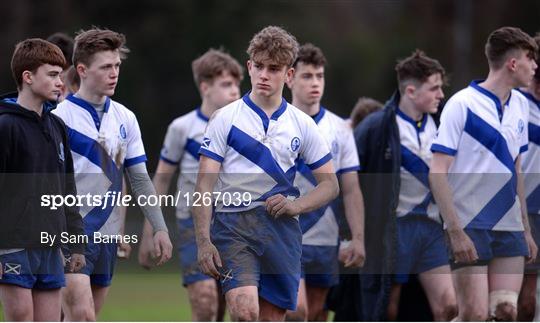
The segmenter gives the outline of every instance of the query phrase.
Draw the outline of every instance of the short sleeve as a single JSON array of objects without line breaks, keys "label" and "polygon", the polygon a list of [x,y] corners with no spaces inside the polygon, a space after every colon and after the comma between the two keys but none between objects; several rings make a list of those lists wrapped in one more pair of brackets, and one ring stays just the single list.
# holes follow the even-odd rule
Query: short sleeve
[{"label": "short sleeve", "polygon": [[307,117],[306,119],[304,135],[304,143],[300,143],[300,156],[308,167],[312,170],[316,169],[322,166],[332,159],[332,155],[326,142],[322,136],[317,125],[311,118]]},{"label": "short sleeve", "polygon": [[160,155],[160,159],[172,165],[178,165],[181,159],[184,152],[184,146],[185,148],[187,130],[181,121],[182,120],[177,119],[171,123],[168,127],[163,144]]},{"label": "short sleeve", "polygon": [[357,151],[352,130],[348,127],[342,126],[339,132],[339,149],[338,154],[339,154],[337,159],[339,164],[334,166],[337,168],[336,174],[340,174],[348,172],[355,172],[360,170],[360,165]]},{"label": "short sleeve", "polygon": [[126,156],[124,164],[125,167],[129,167],[139,163],[146,162],[147,158],[145,154],[144,146],[142,140],[140,128],[137,120],[134,114],[131,114],[128,122],[126,127],[123,123],[120,127],[120,134],[122,137],[126,137],[127,143],[127,147]]},{"label": "short sleeve", "polygon": [[519,152],[520,154],[525,152],[528,150],[529,138],[529,133],[528,129],[529,125],[529,104],[528,100],[523,100],[524,102],[522,106],[523,115],[523,119],[520,119],[518,126],[519,131],[521,132],[520,141],[520,148]]},{"label": "short sleeve", "polygon": [[227,146],[227,137],[231,126],[225,117],[226,111],[222,110],[217,110],[210,119],[206,129],[199,153],[200,154],[215,160],[219,162],[223,162]]},{"label": "short sleeve", "polygon": [[462,103],[457,100],[450,99],[446,104],[442,112],[440,125],[437,132],[437,136],[434,141],[431,147],[431,151],[446,154],[451,156],[455,156],[457,152],[459,143],[463,132],[466,119],[466,108]]}]

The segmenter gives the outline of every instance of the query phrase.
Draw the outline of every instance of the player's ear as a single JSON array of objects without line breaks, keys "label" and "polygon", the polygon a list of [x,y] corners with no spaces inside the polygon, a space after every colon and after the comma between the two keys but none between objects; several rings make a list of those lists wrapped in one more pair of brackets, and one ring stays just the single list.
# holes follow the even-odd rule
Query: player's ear
[{"label": "player's ear", "polygon": [[405,88],[405,94],[407,97],[414,98],[415,96],[416,86],[415,86],[412,84],[407,84]]},{"label": "player's ear", "polygon": [[76,71],[79,75],[81,78],[86,77],[87,72],[87,68],[84,64],[80,63],[76,65]]},{"label": "player's ear", "polygon": [[510,57],[507,61],[507,66],[510,71],[515,71],[517,66],[517,59],[514,57]]},{"label": "player's ear", "polygon": [[199,86],[199,90],[202,97],[204,97],[206,94],[210,86],[209,86],[208,82],[204,81],[202,81]]},{"label": "player's ear", "polygon": [[32,83],[32,72],[27,70],[24,70],[22,74],[22,80],[23,84],[31,85]]},{"label": "player's ear", "polygon": [[287,82],[291,81],[293,78],[295,70],[293,67],[292,67],[288,68],[288,69],[286,73],[287,74],[286,81]]}]

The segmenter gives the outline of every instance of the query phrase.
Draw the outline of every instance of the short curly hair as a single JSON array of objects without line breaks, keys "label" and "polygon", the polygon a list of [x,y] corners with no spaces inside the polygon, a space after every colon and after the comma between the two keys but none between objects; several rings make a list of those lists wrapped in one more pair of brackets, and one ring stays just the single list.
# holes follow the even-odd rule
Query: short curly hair
[{"label": "short curly hair", "polygon": [[281,27],[273,26],[267,26],[255,35],[250,41],[247,53],[252,61],[267,61],[269,60],[279,65],[283,65],[289,67],[294,63],[298,54],[299,46],[295,37]]},{"label": "short curly hair", "polygon": [[310,43],[307,43],[302,45],[299,49],[298,55],[292,67],[296,67],[299,62],[306,64],[312,65],[318,67],[324,67],[327,62],[326,58],[320,48]]},{"label": "short curly hair", "polygon": [[196,59],[192,63],[192,70],[195,83],[198,87],[203,82],[211,82],[225,71],[230,73],[233,78],[239,81],[243,80],[243,69],[237,60],[222,50],[210,49],[208,51]]},{"label": "short curly hair", "polygon": [[445,78],[445,71],[444,69],[438,60],[428,57],[423,51],[416,49],[410,56],[398,62],[395,68],[397,75],[397,79],[400,93],[403,93],[405,87],[409,81],[415,81],[421,83],[425,82],[432,74],[440,74],[443,79]]}]

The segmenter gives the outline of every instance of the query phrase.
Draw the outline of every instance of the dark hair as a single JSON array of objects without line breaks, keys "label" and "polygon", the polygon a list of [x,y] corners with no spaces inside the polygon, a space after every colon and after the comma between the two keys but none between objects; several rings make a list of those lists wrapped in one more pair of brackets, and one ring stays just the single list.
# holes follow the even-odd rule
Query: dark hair
[{"label": "dark hair", "polygon": [[225,71],[230,73],[232,77],[239,81],[243,80],[243,67],[233,57],[221,50],[210,49],[192,62],[192,67],[193,75],[196,85],[199,86],[203,82],[212,82],[214,78],[219,76]]},{"label": "dark hair", "polygon": [[397,75],[398,84],[400,93],[403,93],[407,82],[412,81],[423,83],[432,75],[438,73],[444,78],[445,74],[445,70],[439,62],[438,60],[428,57],[423,51],[416,49],[410,56],[398,62],[395,68]]},{"label": "dark hair", "polygon": [[496,69],[500,69],[507,58],[507,55],[510,51],[518,49],[528,51],[528,55],[534,58],[537,56],[538,46],[532,37],[527,34],[520,29],[515,27],[503,27],[492,32],[489,36],[485,46],[485,54],[491,68]]},{"label": "dark hair", "polygon": [[383,104],[377,100],[367,97],[360,97],[351,112],[350,118],[351,122],[351,126],[354,128],[368,115],[373,112],[377,111],[383,108]]},{"label": "dark hair", "polygon": [[22,75],[24,71],[36,72],[39,67],[46,64],[63,67],[66,65],[66,61],[60,49],[55,45],[45,40],[37,38],[33,38],[31,39],[27,39],[17,44],[14,51],[11,62],[11,66],[12,74],[18,89],[22,89]]},{"label": "dark hair", "polygon": [[298,43],[295,37],[282,28],[275,26],[269,26],[258,32],[251,40],[247,52],[251,60],[256,60],[261,61],[270,60],[279,65],[283,65],[289,67],[293,64],[296,59],[298,52]]},{"label": "dark hair", "polygon": [[301,46],[298,52],[298,55],[292,67],[296,67],[299,62],[300,62],[318,67],[325,66],[327,61],[321,49],[317,47],[310,43],[306,43]]},{"label": "dark hair", "polygon": [[64,66],[64,69],[68,68],[71,64],[73,56],[74,39],[65,33],[59,32],[50,35],[47,39],[47,41],[51,42],[60,48],[66,60],[66,66]]},{"label": "dark hair", "polygon": [[126,39],[123,34],[106,29],[94,28],[86,31],[81,30],[75,37],[75,41],[73,59],[73,63],[75,66],[80,63],[87,65],[91,65],[91,60],[93,55],[98,52],[119,50],[121,59],[125,58],[129,50],[125,45]]}]

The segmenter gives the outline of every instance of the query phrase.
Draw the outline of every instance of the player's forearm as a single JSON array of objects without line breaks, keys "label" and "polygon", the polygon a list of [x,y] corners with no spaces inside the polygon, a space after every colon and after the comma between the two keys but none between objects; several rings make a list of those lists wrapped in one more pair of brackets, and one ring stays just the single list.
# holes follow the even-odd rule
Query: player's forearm
[{"label": "player's forearm", "polygon": [[429,181],[432,192],[440,212],[447,227],[448,232],[451,232],[462,229],[461,224],[458,217],[457,217],[453,203],[453,195],[447,178],[448,174],[445,172],[438,172],[432,169],[429,174]]},{"label": "player's forearm", "polygon": [[317,186],[311,191],[307,194],[299,198],[295,201],[299,210],[299,214],[310,212],[319,208],[327,204],[337,197],[339,193],[339,187],[336,176],[335,174],[326,174],[322,175],[318,175],[322,177]]},{"label": "player's forearm", "polygon": [[[196,241],[198,245],[202,243],[210,241],[210,225],[212,213],[212,209],[211,205],[206,205],[203,203],[197,204],[192,207],[192,211],[194,222],[195,233],[196,237]],[[201,194],[201,196],[207,195],[208,193],[212,191],[213,185],[212,186],[203,180],[202,179],[203,183],[198,183],[194,191]]]},{"label": "player's forearm", "polygon": [[363,241],[364,237],[364,208],[363,197],[361,192],[359,186],[350,186],[346,188],[343,186],[343,199],[345,210],[345,216],[347,220],[351,233],[352,239],[358,239]]},{"label": "player's forearm", "polygon": [[[144,196],[148,197],[157,194],[143,163],[141,163],[127,168],[127,172],[131,185],[132,189],[138,201],[140,196]],[[141,210],[152,226],[154,233],[158,231],[163,231],[168,232],[160,206],[145,204],[140,206]]]},{"label": "player's forearm", "polygon": [[528,213],[525,195],[525,188],[523,176],[522,172],[521,174],[520,158],[519,156],[515,164],[517,180],[517,193],[521,208],[521,212],[523,225],[526,232],[530,232],[530,227],[528,219]]},{"label": "player's forearm", "polygon": [[154,176],[152,181],[156,191],[156,193],[158,196],[162,195],[167,194],[172,178],[174,174],[172,173],[165,173],[159,172],[159,167],[158,170]]}]

